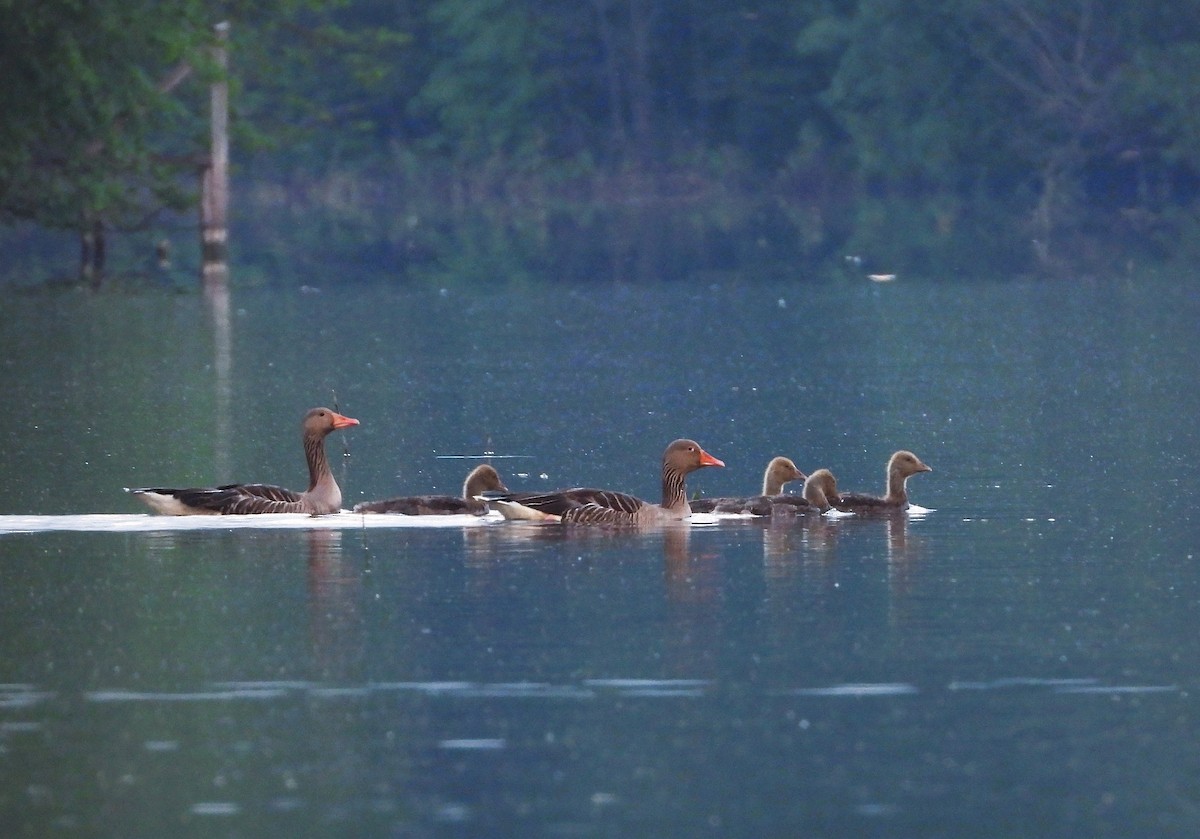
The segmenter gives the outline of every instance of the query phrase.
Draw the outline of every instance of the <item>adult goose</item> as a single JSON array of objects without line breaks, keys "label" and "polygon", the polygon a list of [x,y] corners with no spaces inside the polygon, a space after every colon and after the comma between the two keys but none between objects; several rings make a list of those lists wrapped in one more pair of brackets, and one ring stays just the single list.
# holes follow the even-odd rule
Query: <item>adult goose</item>
[{"label": "adult goose", "polygon": [[495,467],[488,464],[481,464],[473,469],[465,479],[461,497],[442,495],[431,495],[399,497],[383,500],[359,503],[352,509],[357,513],[401,514],[406,515],[444,515],[461,514],[484,515],[490,510],[485,502],[477,498],[483,491],[508,492]]},{"label": "adult goose", "polygon": [[325,437],[334,430],[359,425],[359,421],[325,408],[314,408],[307,412],[302,421],[302,440],[310,475],[309,487],[305,492],[297,492],[277,486],[260,484],[232,484],[211,488],[135,488],[126,490],[145,503],[155,512],[165,515],[196,515],[294,513],[320,515],[339,512],[342,494],[330,469],[325,450]]},{"label": "adult goose", "polygon": [[589,488],[577,488],[546,493],[486,493],[485,497],[493,508],[499,510],[506,518],[577,523],[644,526],[683,519],[691,513],[686,494],[685,478],[689,473],[706,466],[724,466],[723,462],[704,451],[698,443],[689,439],[677,439],[664,450],[662,462],[662,504],[654,504],[625,493]]},{"label": "adult goose", "polygon": [[901,450],[894,453],[888,461],[886,476],[886,494],[881,497],[856,493],[842,493],[840,502],[835,502],[835,506],[840,510],[854,512],[860,514],[901,512],[908,509],[909,503],[906,487],[906,480],[913,475],[933,470],[910,451]]},{"label": "adult goose", "polygon": [[783,488],[788,482],[805,479],[806,475],[787,457],[777,456],[769,462],[764,473],[761,495],[741,498],[733,497],[725,498],[719,497],[694,499],[689,502],[692,511],[709,513],[713,512],[736,513],[749,512],[748,506],[767,504],[772,497],[781,496]]}]

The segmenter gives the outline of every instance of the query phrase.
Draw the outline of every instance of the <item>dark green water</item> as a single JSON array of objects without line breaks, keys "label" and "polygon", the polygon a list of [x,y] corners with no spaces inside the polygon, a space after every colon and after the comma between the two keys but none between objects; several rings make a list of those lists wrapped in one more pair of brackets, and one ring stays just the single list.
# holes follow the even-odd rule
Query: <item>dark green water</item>
[{"label": "dark green water", "polygon": [[693,475],[692,492],[733,495],[755,489],[767,458],[785,453],[807,470],[829,466],[844,489],[882,490],[883,462],[895,448],[911,448],[936,470],[909,481],[913,500],[933,511],[910,521],[733,522],[641,534],[503,525],[441,529],[35,533],[0,534],[0,817],[4,835],[939,836],[1194,835],[1200,827],[1200,732],[1197,538],[1200,292],[1180,282],[942,284],[901,279],[895,283],[615,286],[403,292],[364,286],[318,292],[235,291],[226,310],[199,297],[65,295],[6,299],[0,339],[8,418],[0,432],[0,514],[140,513],[122,486],[257,480],[303,485],[297,423],[306,407],[334,402],[363,425],[328,441],[347,503],[406,492],[456,492],[471,461],[438,457],[494,451],[510,488],[600,485],[656,497],[658,456],[669,439],[690,435],[728,465]]}]

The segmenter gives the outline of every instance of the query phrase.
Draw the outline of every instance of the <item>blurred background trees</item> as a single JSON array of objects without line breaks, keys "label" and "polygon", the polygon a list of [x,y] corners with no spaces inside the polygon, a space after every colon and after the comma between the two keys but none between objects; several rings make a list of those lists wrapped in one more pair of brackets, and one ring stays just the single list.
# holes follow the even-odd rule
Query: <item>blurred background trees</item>
[{"label": "blurred background trees", "polygon": [[285,225],[306,213],[332,211],[343,220],[321,234],[358,236],[357,248],[414,254],[410,229],[440,208],[490,208],[662,200],[769,202],[789,219],[803,258],[826,265],[857,254],[894,270],[960,270],[979,261],[1012,269],[1071,272],[1138,260],[1191,259],[1200,240],[1200,5],[1152,0],[1134,5],[1077,0],[792,0],[736,4],[699,0],[352,0],[333,5],[296,0],[210,4],[194,0],[22,3],[0,0],[0,104],[0,221],[80,231],[144,228],[194,202],[195,168],[204,151],[206,55],[214,22],[230,19],[238,199]]}]

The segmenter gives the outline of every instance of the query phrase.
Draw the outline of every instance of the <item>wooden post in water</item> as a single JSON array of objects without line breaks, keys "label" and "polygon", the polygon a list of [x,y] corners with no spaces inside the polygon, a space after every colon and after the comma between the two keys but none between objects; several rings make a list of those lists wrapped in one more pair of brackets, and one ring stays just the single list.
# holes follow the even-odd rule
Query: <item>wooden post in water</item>
[{"label": "wooden post in water", "polygon": [[229,22],[221,22],[215,26],[214,61],[221,75],[212,83],[210,97],[210,156],[201,176],[201,280],[205,288],[226,286],[228,278],[228,232],[227,228],[228,192],[228,85],[225,75],[228,65],[227,47],[228,43]]},{"label": "wooden post in water", "polygon": [[93,218],[90,222],[86,222],[81,235],[81,250],[80,279],[85,282],[94,290],[99,289],[104,278],[104,274],[106,258],[106,248],[105,231],[102,221],[98,218]]}]

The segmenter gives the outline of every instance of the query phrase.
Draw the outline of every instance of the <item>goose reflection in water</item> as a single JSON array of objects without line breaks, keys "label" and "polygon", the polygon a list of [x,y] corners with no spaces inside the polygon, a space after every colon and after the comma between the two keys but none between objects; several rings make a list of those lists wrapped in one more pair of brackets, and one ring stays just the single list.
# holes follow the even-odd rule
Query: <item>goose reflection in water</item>
[{"label": "goose reflection in water", "polygon": [[904,615],[903,608],[914,588],[921,559],[926,549],[923,538],[910,534],[910,516],[892,516],[887,519],[887,552],[889,591],[891,596],[889,614],[892,623],[900,622]]},{"label": "goose reflection in water", "polygon": [[717,655],[729,616],[722,607],[724,602],[725,581],[722,572],[722,555],[717,549],[698,550],[692,539],[693,525],[679,524],[662,529],[664,562],[663,573],[667,625],[663,639],[663,674],[670,678],[714,680],[719,676],[720,669]]},{"label": "goose reflection in water", "polygon": [[465,549],[465,563],[470,572],[468,584],[474,594],[484,595],[500,591],[510,582],[504,575],[505,569],[523,558],[537,558],[540,564],[545,559],[548,546],[561,545],[565,553],[562,562],[569,562],[569,567],[555,567],[554,574],[560,579],[581,565],[589,566],[592,552],[609,546],[642,545],[660,529],[596,526],[576,527],[546,520],[538,522],[516,520],[489,523],[476,527],[464,527],[462,533]]},{"label": "goose reflection in water", "polygon": [[362,611],[363,560],[342,550],[342,531],[334,529],[313,529],[305,532],[307,552],[306,574],[312,667],[311,678],[321,682],[346,684],[361,682],[364,657],[365,629]]},{"label": "goose reflection in water", "polygon": [[[463,529],[470,580],[468,584],[471,594],[485,600],[508,597],[512,578],[506,570],[526,557],[539,560],[533,571],[568,589],[584,585],[606,591],[632,577],[646,581],[647,566],[641,557],[661,551],[661,596],[666,624],[661,634],[663,648],[654,654],[652,675],[694,679],[711,673],[706,663],[719,646],[719,630],[721,622],[721,553],[717,550],[698,550],[692,531],[700,526],[681,521],[637,528],[596,526],[576,527],[550,522],[507,521],[501,524]],[[547,544],[565,546],[560,556],[545,563]],[[528,566],[521,573],[531,573]]]},{"label": "goose reflection in water", "polygon": [[819,516],[806,516],[788,520],[770,520],[762,526],[764,573],[768,582],[790,579],[799,571],[803,571],[806,577],[816,572],[819,577],[828,576],[824,571],[835,563],[838,538],[841,525],[839,519],[829,519]]}]

